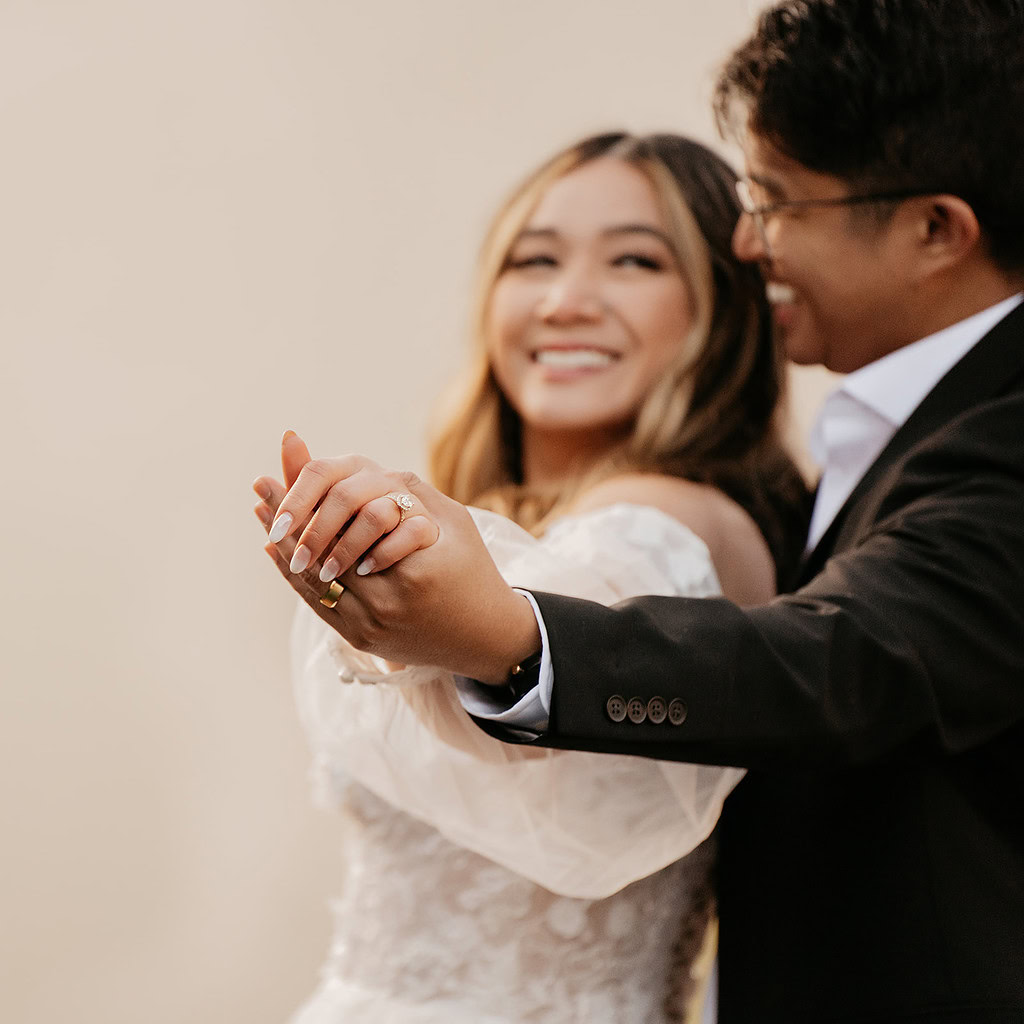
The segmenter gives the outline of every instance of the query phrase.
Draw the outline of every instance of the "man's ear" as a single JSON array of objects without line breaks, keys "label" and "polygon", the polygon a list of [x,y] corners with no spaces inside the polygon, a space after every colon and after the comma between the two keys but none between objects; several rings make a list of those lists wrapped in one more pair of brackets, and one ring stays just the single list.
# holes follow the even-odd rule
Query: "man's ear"
[{"label": "man's ear", "polygon": [[971,206],[960,197],[945,194],[920,197],[914,202],[918,205],[917,238],[921,255],[924,259],[924,268],[931,273],[948,270],[963,262],[976,252],[982,237],[981,227]]}]

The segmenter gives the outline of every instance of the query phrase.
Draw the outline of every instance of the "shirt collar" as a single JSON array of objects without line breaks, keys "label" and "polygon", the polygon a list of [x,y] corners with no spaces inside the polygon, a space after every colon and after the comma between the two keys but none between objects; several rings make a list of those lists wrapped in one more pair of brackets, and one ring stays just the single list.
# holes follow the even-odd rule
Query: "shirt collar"
[{"label": "shirt collar", "polygon": [[924,398],[956,363],[986,334],[1013,309],[1024,300],[1024,294],[1017,294],[950,326],[894,351],[848,375],[837,388],[897,428],[903,425]]}]

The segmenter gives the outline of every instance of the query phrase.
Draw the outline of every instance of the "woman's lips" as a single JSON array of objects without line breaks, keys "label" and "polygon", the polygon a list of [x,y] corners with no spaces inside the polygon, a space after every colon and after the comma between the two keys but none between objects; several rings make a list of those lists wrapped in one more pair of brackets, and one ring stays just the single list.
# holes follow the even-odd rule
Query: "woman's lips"
[{"label": "woman's lips", "polygon": [[580,346],[578,347],[555,347],[538,349],[533,354],[533,361],[543,366],[561,370],[590,370],[603,369],[615,361],[616,356],[609,351],[590,347]]}]

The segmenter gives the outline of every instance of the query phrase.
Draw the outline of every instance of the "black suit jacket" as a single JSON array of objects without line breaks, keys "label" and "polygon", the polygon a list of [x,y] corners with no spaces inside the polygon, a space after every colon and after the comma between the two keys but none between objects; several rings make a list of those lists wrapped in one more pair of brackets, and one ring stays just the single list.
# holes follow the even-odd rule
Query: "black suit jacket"
[{"label": "black suit jacket", "polygon": [[548,630],[555,677],[550,731],[540,742],[556,746],[746,767],[751,771],[727,802],[720,826],[720,1024],[914,1021],[919,1024],[1007,1024],[1024,1022],[1024,309],[1021,305],[976,345],[932,390],[857,487],[805,566],[802,588],[763,607],[741,610],[727,601],[644,597],[611,608],[555,595],[536,594]]}]

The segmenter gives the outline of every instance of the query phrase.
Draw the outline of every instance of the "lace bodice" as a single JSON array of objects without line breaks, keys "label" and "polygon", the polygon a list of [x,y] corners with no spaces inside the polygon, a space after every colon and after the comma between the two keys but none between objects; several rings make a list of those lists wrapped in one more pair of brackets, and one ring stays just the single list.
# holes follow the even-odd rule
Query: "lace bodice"
[{"label": "lace bodice", "polygon": [[[699,947],[710,908],[711,832],[723,799],[743,774],[737,770],[656,762],[645,759],[507,746],[481,732],[461,710],[450,675],[422,667],[388,675],[376,660],[354,651],[302,608],[293,635],[299,708],[314,751],[319,792],[345,815],[344,890],[335,907],[334,941],[320,986],[293,1024],[405,1024],[551,1022],[662,1024],[681,1019],[692,961]],[[512,584],[612,601],[639,593],[712,595],[720,592],[705,545],[674,519],[647,507],[619,506],[559,522],[539,541],[500,517],[473,511],[495,561]],[[374,685],[344,685],[342,680],[364,680]]]}]

